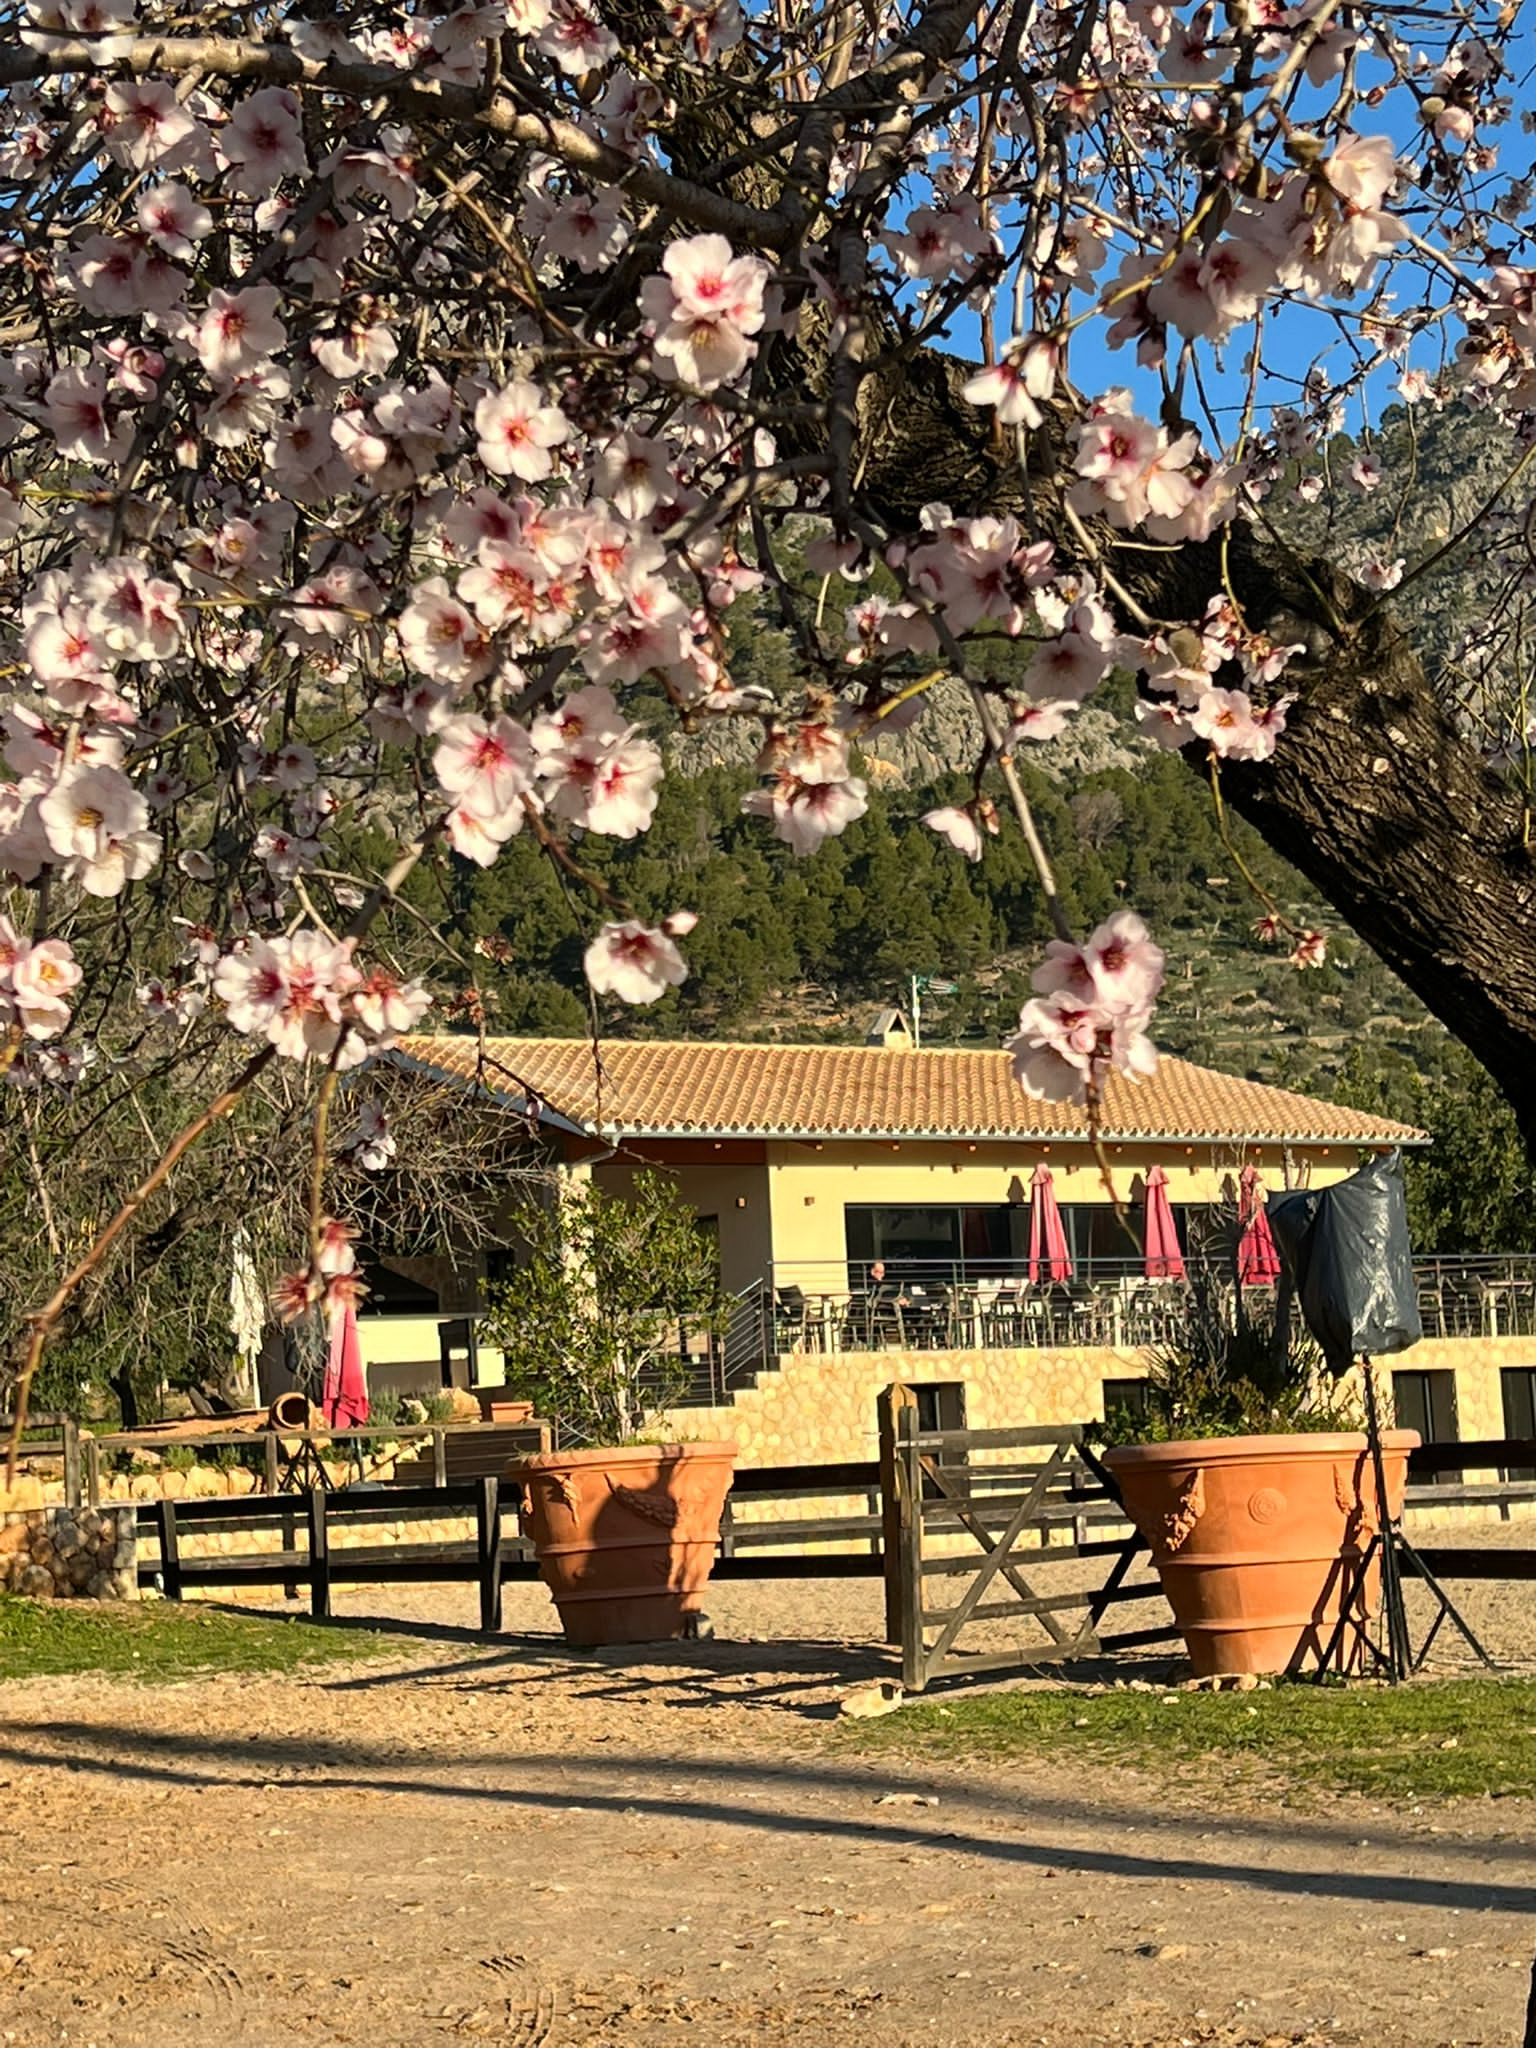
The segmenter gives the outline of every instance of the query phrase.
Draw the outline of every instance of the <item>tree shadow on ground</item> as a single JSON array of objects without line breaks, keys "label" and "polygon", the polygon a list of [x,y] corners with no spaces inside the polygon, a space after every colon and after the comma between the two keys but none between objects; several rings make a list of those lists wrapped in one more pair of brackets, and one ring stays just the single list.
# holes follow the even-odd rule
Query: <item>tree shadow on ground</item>
[{"label": "tree shadow on ground", "polygon": [[[587,1757],[577,1754],[477,1756],[465,1761],[474,1779],[415,1774],[381,1745],[280,1737],[194,1737],[80,1722],[50,1722],[0,1736],[0,1761],[184,1788],[256,1788],[269,1784],[273,1767],[305,1770],[302,1789],[379,1793],[521,1808],[532,1812],[630,1815],[906,1851],[913,1849],[1062,1873],[1219,1884],[1286,1895],[1448,1910],[1536,1913],[1536,1884],[1362,1869],[1354,1820],[1335,1824],[1216,1816],[1207,1809],[1182,1815],[1116,1798],[1063,1800],[1010,1792],[997,1785],[942,1782],[947,1824],[856,1819],[841,1810],[790,1810],[791,1799],[842,1794],[875,1799],[910,1788],[910,1779],[887,1772],[810,1763],[787,1765],[726,1757]],[[1453,1863],[1532,1862],[1531,1843],[1435,1840],[1433,1855]],[[1009,1830],[1071,1826],[1092,1831],[1092,1843],[1035,1840],[952,1825],[969,1806],[981,1820]],[[1244,1842],[1259,1849],[1330,1849],[1326,1867],[1285,1868],[1240,1857]],[[1130,1830],[1157,1836],[1144,1852],[1114,1846]],[[1225,1840],[1229,1853],[1180,1843],[1190,1836],[1199,1844]],[[512,1782],[484,1783],[482,1774],[499,1768]]]}]

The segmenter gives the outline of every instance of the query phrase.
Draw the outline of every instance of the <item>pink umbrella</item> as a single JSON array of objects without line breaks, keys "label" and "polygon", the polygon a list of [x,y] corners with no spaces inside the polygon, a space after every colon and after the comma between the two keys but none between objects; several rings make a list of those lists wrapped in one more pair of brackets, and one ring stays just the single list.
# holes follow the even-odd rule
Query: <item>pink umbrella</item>
[{"label": "pink umbrella", "polygon": [[1244,1168],[1240,1177],[1239,1221],[1243,1227],[1238,1250],[1238,1270],[1240,1283],[1244,1285],[1274,1285],[1281,1273],[1281,1265],[1271,1232],[1264,1203],[1260,1199],[1260,1183],[1257,1169],[1251,1165]]},{"label": "pink umbrella", "polygon": [[1146,1175],[1144,1240],[1145,1275],[1149,1278],[1185,1278],[1185,1266],[1167,1191],[1167,1177],[1161,1166],[1153,1165]]},{"label": "pink umbrella", "polygon": [[1039,1166],[1034,1171],[1031,1184],[1031,1204],[1029,1278],[1033,1284],[1043,1276],[1053,1282],[1063,1281],[1071,1277],[1073,1270],[1051,1172],[1047,1167]]},{"label": "pink umbrella", "polygon": [[323,1391],[322,1412],[327,1426],[336,1429],[359,1427],[367,1422],[370,1410],[354,1306],[348,1301],[343,1312],[333,1323],[329,1356]]}]

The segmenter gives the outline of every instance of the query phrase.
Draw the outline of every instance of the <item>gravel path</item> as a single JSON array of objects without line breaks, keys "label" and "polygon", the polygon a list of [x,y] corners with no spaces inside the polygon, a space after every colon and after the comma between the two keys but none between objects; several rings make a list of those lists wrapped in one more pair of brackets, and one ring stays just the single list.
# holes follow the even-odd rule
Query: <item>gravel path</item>
[{"label": "gravel path", "polygon": [[[1167,1785],[1130,1770],[1080,1772],[1058,1762],[968,1769],[862,1759],[831,1724],[839,1692],[884,1666],[877,1584],[793,1582],[713,1588],[715,1640],[639,1652],[566,1653],[542,1587],[508,1587],[505,1637],[475,1639],[471,1588],[341,1593],[341,1615],[392,1617],[402,1630],[398,1658],[292,1676],[135,1687],[89,1678],[0,1685],[0,2042],[31,2048],[410,2048],[459,2040],[533,2048],[1173,2048],[1192,2043],[1251,2048],[1507,2048],[1517,2037],[1536,1932],[1536,1805],[1505,1799],[1416,1811],[1331,1800],[1320,1813],[1273,1810],[1221,1783]],[[1474,1621],[1508,1651],[1523,1633],[1524,1589],[1469,1587]]]}]

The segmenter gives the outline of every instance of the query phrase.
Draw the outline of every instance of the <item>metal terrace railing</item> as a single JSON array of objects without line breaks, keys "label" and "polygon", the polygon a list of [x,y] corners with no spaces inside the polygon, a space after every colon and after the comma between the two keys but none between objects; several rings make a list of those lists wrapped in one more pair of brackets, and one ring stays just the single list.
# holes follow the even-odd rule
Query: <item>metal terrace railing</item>
[{"label": "metal terrace railing", "polygon": [[[691,1401],[720,1400],[789,1354],[1010,1349],[1089,1345],[1136,1349],[1169,1341],[1182,1321],[1188,1296],[1183,1282],[1146,1278],[1139,1262],[1094,1260],[1090,1273],[1057,1283],[1028,1280],[1027,1268],[1002,1265],[990,1275],[949,1276],[933,1262],[887,1262],[881,1277],[843,1261],[820,1268],[803,1261],[780,1269],[739,1294],[724,1343],[708,1362],[700,1359]],[[1425,1338],[1536,1337],[1536,1256],[1492,1255],[1484,1257],[1425,1257],[1414,1261]]]}]

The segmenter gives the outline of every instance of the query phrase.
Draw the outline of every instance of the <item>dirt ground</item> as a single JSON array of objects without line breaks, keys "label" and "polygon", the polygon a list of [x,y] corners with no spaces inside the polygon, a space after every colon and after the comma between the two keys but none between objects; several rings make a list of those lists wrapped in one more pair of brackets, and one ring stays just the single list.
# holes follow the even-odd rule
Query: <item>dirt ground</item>
[{"label": "dirt ground", "polygon": [[[831,1727],[839,1694],[881,1668],[876,1586],[787,1584],[714,1588],[715,1640],[639,1652],[567,1653],[540,1587],[509,1587],[504,1638],[475,1639],[471,1593],[458,1587],[340,1595],[342,1614],[389,1616],[401,1627],[399,1659],[290,1676],[135,1687],[87,1677],[0,1685],[0,2041],[21,2048],[409,2048],[459,2040],[519,2048],[991,2048],[1329,2043],[1354,2048],[1506,2048],[1518,2039],[1536,1931],[1536,1804],[1505,1799],[1407,1811],[1336,1799],[1306,1812],[1271,1810],[1217,1782],[1169,1787],[1137,1772],[991,1764],[966,1770],[860,1759]],[[1527,1643],[1526,1606],[1490,1586],[1468,1608],[1503,1652]]]}]

